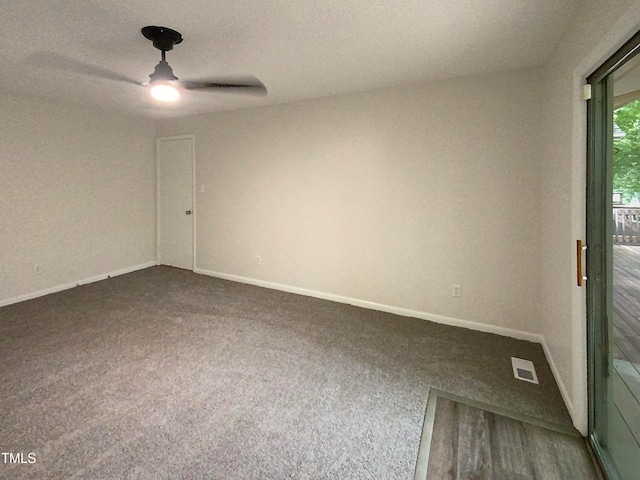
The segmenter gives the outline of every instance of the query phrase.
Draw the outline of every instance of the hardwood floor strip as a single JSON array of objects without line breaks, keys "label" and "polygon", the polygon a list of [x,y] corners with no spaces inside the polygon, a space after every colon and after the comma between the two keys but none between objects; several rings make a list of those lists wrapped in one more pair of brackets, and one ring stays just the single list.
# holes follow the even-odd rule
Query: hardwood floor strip
[{"label": "hardwood floor strip", "polygon": [[456,480],[459,478],[457,468],[458,427],[455,411],[455,403],[442,398],[438,398],[436,408],[427,475],[427,480]]},{"label": "hardwood floor strip", "polygon": [[458,479],[493,478],[492,452],[490,439],[492,434],[489,424],[488,416],[494,416],[489,412],[456,402],[452,402],[454,406],[455,417],[459,432],[456,452]]},{"label": "hardwood floor strip", "polygon": [[527,451],[535,472],[532,479],[558,480],[575,479],[594,480],[598,478],[594,467],[588,454],[583,440],[576,439],[551,432],[546,432],[538,427],[524,424],[527,435]]},{"label": "hardwood floor strip", "polygon": [[429,398],[436,397],[432,430],[430,438],[431,444],[427,468],[426,477],[415,476],[416,480],[513,480],[564,480],[569,479],[594,480],[599,479],[583,438],[551,430],[477,407],[477,402],[460,402],[447,398],[448,394],[432,391]]},{"label": "hardwood floor strip", "polygon": [[526,455],[525,440],[526,433],[522,422],[516,422],[517,428],[513,428],[513,423],[508,421],[504,421],[505,417],[498,415],[492,415],[492,422],[491,448],[494,453],[494,478],[502,479],[503,478],[533,478],[534,472],[530,457]]},{"label": "hardwood floor strip", "polygon": [[539,426],[543,428],[579,438],[581,438],[579,433],[574,428],[559,424],[545,421],[535,417],[531,417],[518,412],[511,411],[497,406],[488,404],[470,399],[447,392],[432,388],[429,395],[437,395],[438,398],[445,398],[455,402],[461,403],[475,407],[493,413],[527,423]]}]

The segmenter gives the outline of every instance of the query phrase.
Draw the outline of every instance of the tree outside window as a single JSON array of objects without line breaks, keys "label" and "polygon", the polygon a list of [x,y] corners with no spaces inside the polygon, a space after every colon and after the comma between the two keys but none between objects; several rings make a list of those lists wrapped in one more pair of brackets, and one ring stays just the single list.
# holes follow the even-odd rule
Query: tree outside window
[{"label": "tree outside window", "polygon": [[613,183],[613,191],[622,192],[622,203],[626,204],[640,202],[640,99],[620,107],[614,111],[614,126]]}]

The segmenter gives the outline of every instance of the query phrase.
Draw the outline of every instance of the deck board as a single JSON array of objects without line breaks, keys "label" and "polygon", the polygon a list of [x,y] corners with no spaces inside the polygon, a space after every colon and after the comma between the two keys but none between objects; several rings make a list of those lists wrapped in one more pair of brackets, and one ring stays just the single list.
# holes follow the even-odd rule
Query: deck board
[{"label": "deck board", "polygon": [[[624,352],[627,357],[633,361],[640,360],[640,246],[614,245],[613,254],[613,278],[614,292],[613,296],[614,320],[614,345]],[[614,348],[614,359],[616,357]]]},{"label": "deck board", "polygon": [[[614,368],[623,384],[627,387],[636,405],[640,407],[640,246],[614,245],[613,256],[613,343],[612,348]],[[614,396],[617,402],[624,399]]]}]

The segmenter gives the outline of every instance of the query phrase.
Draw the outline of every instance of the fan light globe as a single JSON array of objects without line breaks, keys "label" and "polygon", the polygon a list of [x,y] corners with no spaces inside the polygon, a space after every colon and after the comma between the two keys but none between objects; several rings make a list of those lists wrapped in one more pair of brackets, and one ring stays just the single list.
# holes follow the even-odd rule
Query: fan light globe
[{"label": "fan light globe", "polygon": [[160,101],[169,102],[175,101],[180,97],[178,90],[172,85],[167,82],[160,83],[154,83],[151,87],[150,92],[152,97]]}]

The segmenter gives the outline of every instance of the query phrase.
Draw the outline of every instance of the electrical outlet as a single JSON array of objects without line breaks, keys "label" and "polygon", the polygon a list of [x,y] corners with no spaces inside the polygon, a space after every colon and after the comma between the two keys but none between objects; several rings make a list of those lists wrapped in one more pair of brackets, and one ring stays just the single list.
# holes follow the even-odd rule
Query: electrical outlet
[{"label": "electrical outlet", "polygon": [[41,274],[42,270],[42,266],[37,264],[33,266],[33,272],[36,276],[37,275]]},{"label": "electrical outlet", "polygon": [[261,256],[257,255],[256,256],[256,264],[261,265]]},{"label": "electrical outlet", "polygon": [[455,284],[453,285],[452,286],[452,296],[455,297],[461,297],[461,286],[456,284]]}]

